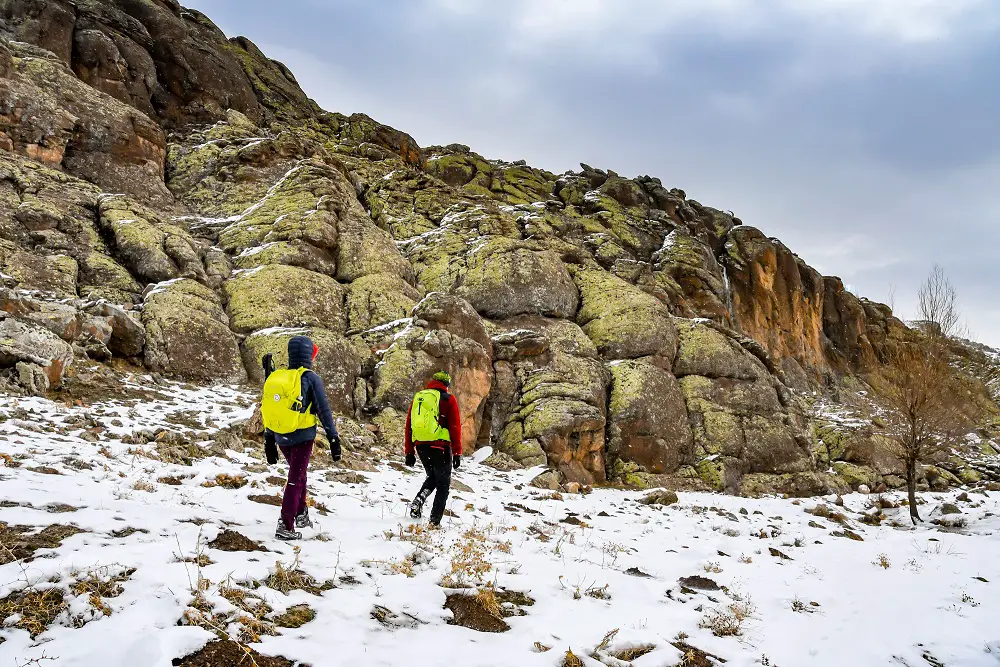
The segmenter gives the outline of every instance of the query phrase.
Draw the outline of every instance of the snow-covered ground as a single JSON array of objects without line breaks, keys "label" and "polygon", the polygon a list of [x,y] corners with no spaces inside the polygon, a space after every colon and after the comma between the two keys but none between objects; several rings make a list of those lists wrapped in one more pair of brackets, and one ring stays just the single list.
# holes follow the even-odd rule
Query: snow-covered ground
[{"label": "snow-covered ground", "polygon": [[[51,524],[71,524],[82,530],[54,548],[39,548],[30,562],[0,558],[0,600],[52,587],[62,590],[66,605],[47,629],[31,639],[19,614],[0,620],[0,666],[34,664],[56,667],[92,665],[167,666],[215,638],[196,624],[201,617],[237,637],[258,597],[263,603],[253,649],[309,665],[562,666],[570,649],[583,665],[627,665],[625,649],[654,647],[631,664],[641,667],[707,664],[692,647],[725,660],[727,666],[1000,666],[1000,494],[923,494],[925,519],[937,518],[943,501],[960,506],[964,529],[871,527],[858,521],[870,497],[855,495],[844,498],[850,538],[838,522],[806,513],[824,500],[749,499],[683,492],[678,503],[665,507],[640,504],[642,493],[607,490],[559,497],[526,485],[533,472],[500,473],[469,460],[454,477],[465,486],[453,492],[443,530],[426,532],[406,517],[406,505],[421,479],[395,464],[357,475],[312,474],[313,499],[328,510],[297,546],[272,539],[279,508],[251,501],[248,496],[279,494],[283,466],[265,467],[243,451],[197,460],[190,466],[161,462],[142,454],[154,447],[121,441],[136,429],[197,427],[181,414],[194,408],[207,427],[218,428],[247,416],[248,397],[232,389],[193,390],[170,385],[157,398],[130,405],[67,407],[36,399],[0,399],[0,521],[29,536]],[[454,625],[445,599],[461,585],[485,586],[529,595],[535,604],[507,605],[509,631],[492,634]],[[280,563],[279,575],[296,568],[333,587],[317,595],[301,590],[280,593],[266,583]],[[268,551],[222,551],[208,545],[226,528],[261,543]],[[117,597],[93,598],[78,582],[118,576],[123,589]],[[298,628],[270,627],[275,618],[298,605],[309,605],[316,617]],[[203,487],[221,473],[247,478],[243,488]],[[716,637],[711,621],[740,634]],[[904,509],[886,510],[889,519],[905,520]],[[697,576],[711,581],[679,583],[679,578]]]}]

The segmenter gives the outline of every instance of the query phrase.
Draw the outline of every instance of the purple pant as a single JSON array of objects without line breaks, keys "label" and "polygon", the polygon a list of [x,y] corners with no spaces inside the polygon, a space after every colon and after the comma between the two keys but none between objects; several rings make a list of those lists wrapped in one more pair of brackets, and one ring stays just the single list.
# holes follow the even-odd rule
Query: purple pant
[{"label": "purple pant", "polygon": [[306,494],[307,472],[314,441],[311,440],[300,444],[287,446],[280,446],[280,450],[288,463],[289,467],[288,477],[283,496],[281,512],[281,518],[286,528],[293,531],[295,517],[306,510]]}]

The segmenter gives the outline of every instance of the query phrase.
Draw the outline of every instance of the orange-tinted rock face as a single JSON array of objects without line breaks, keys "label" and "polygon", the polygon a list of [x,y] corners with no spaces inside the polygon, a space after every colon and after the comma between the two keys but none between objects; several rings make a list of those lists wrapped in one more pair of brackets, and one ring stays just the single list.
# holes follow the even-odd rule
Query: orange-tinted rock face
[{"label": "orange-tinted rock face", "polygon": [[823,317],[824,281],[819,273],[807,265],[779,242],[766,238],[759,230],[749,227],[736,227],[729,233],[724,260],[727,265],[737,329],[763,344],[772,355],[778,358],[790,357],[817,374],[829,370],[829,363],[824,351]]}]

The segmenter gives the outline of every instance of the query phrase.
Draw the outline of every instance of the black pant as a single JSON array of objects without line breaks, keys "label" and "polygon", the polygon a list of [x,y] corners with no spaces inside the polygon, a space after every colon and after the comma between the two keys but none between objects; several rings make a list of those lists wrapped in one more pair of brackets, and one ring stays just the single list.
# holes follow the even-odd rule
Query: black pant
[{"label": "black pant", "polygon": [[444,513],[450,490],[452,467],[452,458],[450,452],[447,448],[438,448],[427,445],[417,445],[416,450],[427,474],[419,495],[425,499],[432,491],[436,491],[431,513],[429,519],[433,523],[440,523]]}]

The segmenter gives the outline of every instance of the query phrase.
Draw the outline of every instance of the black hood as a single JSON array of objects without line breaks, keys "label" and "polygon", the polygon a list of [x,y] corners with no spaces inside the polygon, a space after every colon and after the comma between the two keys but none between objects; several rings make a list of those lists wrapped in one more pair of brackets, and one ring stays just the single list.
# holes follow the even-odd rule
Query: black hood
[{"label": "black hood", "polygon": [[295,336],[288,341],[288,369],[307,368],[312,368],[312,364],[314,345],[310,338],[303,336]]}]

